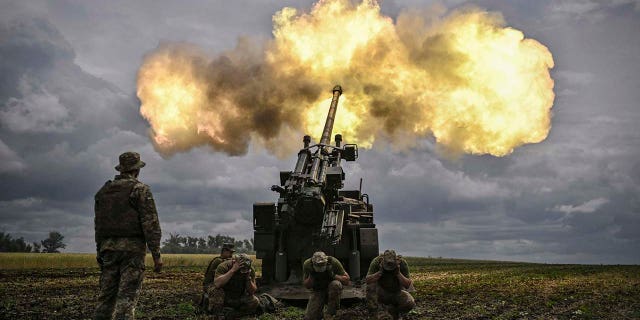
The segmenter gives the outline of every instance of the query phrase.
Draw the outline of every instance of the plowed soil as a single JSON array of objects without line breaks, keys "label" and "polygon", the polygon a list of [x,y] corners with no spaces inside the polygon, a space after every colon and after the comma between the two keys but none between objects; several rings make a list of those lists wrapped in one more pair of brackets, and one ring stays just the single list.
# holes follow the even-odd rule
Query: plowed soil
[{"label": "plowed soil", "polygon": [[[558,265],[421,258],[408,258],[416,290],[413,294],[418,306],[404,319],[640,319],[640,266]],[[72,269],[50,269],[0,270],[0,319],[91,319],[98,292],[99,269],[95,268],[76,268]],[[199,296],[205,267],[183,267],[175,266],[167,268],[162,274],[147,272],[136,313],[137,319],[215,319],[199,312],[195,302]],[[363,301],[348,301],[343,304],[337,319],[373,319],[366,313]],[[304,305],[287,304],[275,314],[270,314],[244,319],[302,319]]]}]

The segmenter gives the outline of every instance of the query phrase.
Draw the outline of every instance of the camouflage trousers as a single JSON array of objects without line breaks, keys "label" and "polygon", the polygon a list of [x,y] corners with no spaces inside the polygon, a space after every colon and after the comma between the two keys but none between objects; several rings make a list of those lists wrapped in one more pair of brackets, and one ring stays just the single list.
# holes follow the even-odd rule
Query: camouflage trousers
[{"label": "camouflage trousers", "polygon": [[256,295],[243,295],[238,299],[231,299],[225,296],[224,290],[221,288],[217,288],[212,284],[205,288],[205,292],[203,296],[203,301],[202,303],[204,308],[207,313],[214,314],[221,313],[224,308],[230,308],[234,310],[234,316],[242,316],[256,314],[260,307],[260,301]]},{"label": "camouflage trousers", "polygon": [[306,309],[304,319],[307,320],[314,320],[321,319],[324,305],[327,304],[326,314],[329,316],[334,316],[339,308],[342,290],[343,290],[343,286],[341,282],[337,280],[332,280],[329,284],[326,290],[312,291]]},{"label": "camouflage trousers", "polygon": [[414,299],[409,292],[402,290],[395,292],[390,292],[385,290],[376,283],[371,284],[367,284],[366,289],[367,308],[372,312],[378,312],[378,319],[387,319],[386,313],[387,314],[396,320],[400,314],[406,313],[413,309],[416,305]]},{"label": "camouflage trousers", "polygon": [[107,250],[100,254],[103,262],[101,266],[100,289],[100,294],[98,298],[98,303],[95,315],[95,320],[110,319],[134,319],[134,313],[144,275],[144,253],[124,251],[111,251]]}]

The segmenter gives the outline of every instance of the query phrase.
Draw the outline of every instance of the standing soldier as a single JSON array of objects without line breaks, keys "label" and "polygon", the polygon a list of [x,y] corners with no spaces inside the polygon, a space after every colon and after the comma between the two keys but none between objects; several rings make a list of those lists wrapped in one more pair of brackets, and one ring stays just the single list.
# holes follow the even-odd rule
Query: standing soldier
[{"label": "standing soldier", "polygon": [[215,290],[215,286],[213,284],[217,267],[223,262],[232,258],[233,253],[235,252],[234,248],[234,244],[230,243],[223,243],[220,255],[211,260],[206,270],[203,283],[203,293],[201,305],[205,310],[209,310],[209,290]]},{"label": "standing soldier", "polygon": [[306,310],[304,320],[311,320],[321,319],[324,305],[327,304],[327,308],[324,319],[332,319],[336,314],[340,301],[343,285],[348,285],[350,279],[339,260],[331,256],[327,256],[324,252],[319,251],[314,253],[312,257],[306,260],[303,264],[303,270],[304,286],[309,289],[312,289],[312,293],[309,299]]},{"label": "standing soldier", "polygon": [[252,266],[252,262],[248,255],[241,253],[233,256],[232,260],[227,260],[219,264],[215,273],[214,284],[215,290],[209,290],[209,307],[207,311],[222,311],[224,307],[232,309],[231,315],[228,314],[224,315],[230,318],[254,314],[260,312],[260,302],[258,298],[255,294],[257,287],[255,280],[255,271]]},{"label": "standing soldier", "polygon": [[153,197],[149,187],[137,180],[141,168],[145,166],[138,153],[126,152],[119,156],[119,165],[114,168],[121,173],[112,180],[107,181],[95,196],[95,237],[97,253],[97,261],[101,269],[100,294],[94,319],[133,319],[135,306],[139,296],[145,268],[144,262],[147,246],[153,257],[154,271],[160,273],[163,264],[160,254],[161,230]]},{"label": "standing soldier", "polygon": [[393,250],[386,250],[383,254],[372,260],[365,280],[366,284],[367,306],[371,312],[379,311],[378,317],[385,318],[390,315],[396,320],[400,314],[408,312],[415,307],[415,302],[412,296],[405,290],[409,289],[412,283],[409,273],[408,265],[405,259],[400,256]]}]

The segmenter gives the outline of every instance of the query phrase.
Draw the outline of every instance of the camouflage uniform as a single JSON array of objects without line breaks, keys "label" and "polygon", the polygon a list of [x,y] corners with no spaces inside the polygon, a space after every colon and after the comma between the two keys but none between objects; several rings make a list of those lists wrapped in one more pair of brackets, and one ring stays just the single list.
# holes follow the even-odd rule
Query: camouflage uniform
[{"label": "camouflage uniform", "polygon": [[326,317],[327,318],[335,315],[340,305],[340,300],[343,287],[342,282],[333,279],[335,275],[345,275],[346,273],[342,265],[339,260],[333,257],[324,255],[324,259],[318,258],[320,260],[324,260],[327,266],[326,270],[322,272],[315,272],[314,265],[317,254],[316,252],[313,257],[306,260],[303,264],[303,279],[307,279],[310,275],[312,277],[313,285],[312,291],[306,309],[304,319],[309,320],[321,319],[324,305],[327,304]]},{"label": "camouflage uniform", "polygon": [[145,268],[144,260],[147,246],[154,258],[160,258],[160,248],[161,230],[153,197],[148,186],[140,182],[128,171],[144,167],[144,162],[140,161],[138,153],[128,152],[120,156],[120,165],[115,168],[123,172],[112,181],[107,181],[95,197],[95,237],[98,262],[101,268],[100,291],[95,319],[133,319],[135,306],[139,296]]},{"label": "camouflage uniform", "polygon": [[231,257],[226,258],[222,256],[227,250],[232,253],[235,252],[233,244],[224,243],[222,248],[221,255],[211,260],[205,272],[203,283],[203,292],[200,303],[200,306],[206,310],[209,303],[209,287],[213,285],[215,277],[215,273],[218,266],[223,262],[227,260],[231,259]]},{"label": "camouflage uniform", "polygon": [[[259,312],[260,304],[258,297],[254,294],[250,294],[247,290],[250,281],[255,283],[255,271],[252,266],[247,274],[237,271],[225,285],[218,289],[214,284],[207,287],[206,292],[209,298],[208,304],[205,311],[212,313],[221,311],[225,308],[233,308],[235,316],[239,316],[255,314]],[[229,272],[233,265],[233,260],[226,260],[216,267],[215,279]]]},{"label": "camouflage uniform", "polygon": [[214,279],[215,275],[215,272],[218,266],[223,262],[230,259],[231,258],[226,258],[226,259],[219,256],[211,260],[205,272],[204,280],[203,281],[203,287],[206,291],[206,288],[213,284]]},{"label": "camouflage uniform", "polygon": [[367,284],[366,289],[367,306],[370,311],[382,311],[381,314],[385,314],[387,309],[394,319],[400,314],[408,312],[415,307],[415,302],[411,294],[402,288],[396,272],[395,267],[391,270],[381,266],[392,264],[396,266],[399,260],[399,272],[403,274],[406,278],[410,278],[408,265],[405,259],[400,256],[396,256],[394,250],[388,250],[383,254],[373,259],[368,270],[368,276],[376,273],[382,269],[382,277],[376,282],[371,284]]}]

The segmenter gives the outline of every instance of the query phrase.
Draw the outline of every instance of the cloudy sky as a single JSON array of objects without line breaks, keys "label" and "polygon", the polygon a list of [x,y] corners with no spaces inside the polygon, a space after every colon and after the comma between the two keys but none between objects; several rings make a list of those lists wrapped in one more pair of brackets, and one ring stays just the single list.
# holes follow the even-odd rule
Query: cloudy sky
[{"label": "cloudy sky", "polygon": [[[233,48],[239,36],[271,38],[271,16],[286,5],[308,11],[312,1],[158,1],[0,1],[0,229],[30,241],[42,240],[51,229],[65,234],[68,253],[93,251],[93,195],[105,180],[112,178],[119,153],[129,150],[139,151],[147,164],[140,177],[154,192],[165,237],[173,233],[196,236],[220,233],[245,238],[252,236],[251,209],[253,201],[275,201],[277,197],[268,187],[278,182],[278,171],[292,169],[295,158],[279,159],[259,148],[252,147],[247,155],[234,158],[202,148],[163,159],[149,142],[147,122],[139,115],[134,80],[144,55],[165,42],[185,42],[198,45],[213,53]],[[394,248],[406,255],[564,263],[640,263],[640,32],[640,0],[506,1],[486,0],[471,2],[489,10],[502,12],[508,24],[546,45],[554,56],[555,99],[551,133],[543,143],[521,147],[508,157],[466,156],[454,162],[438,155],[433,139],[427,137],[410,150],[399,151],[381,142],[369,150],[361,150],[358,162],[345,164],[347,187],[356,187],[361,176],[375,206],[382,249]],[[432,1],[383,1],[382,12],[393,18],[406,8],[430,6]],[[438,2],[452,8],[467,4],[462,1]]]}]

